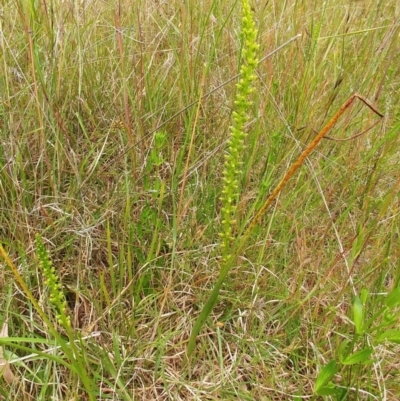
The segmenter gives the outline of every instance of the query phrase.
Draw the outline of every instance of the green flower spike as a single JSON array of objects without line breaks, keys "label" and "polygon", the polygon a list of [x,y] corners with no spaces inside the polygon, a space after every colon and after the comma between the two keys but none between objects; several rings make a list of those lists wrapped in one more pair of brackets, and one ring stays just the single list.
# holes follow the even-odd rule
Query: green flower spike
[{"label": "green flower spike", "polygon": [[234,261],[234,256],[233,252],[236,238],[234,230],[236,223],[236,205],[240,194],[239,181],[240,168],[242,164],[245,134],[244,127],[248,119],[248,112],[252,103],[249,98],[254,89],[252,85],[255,78],[255,69],[258,62],[256,55],[259,47],[256,42],[257,32],[252,17],[248,0],[242,0],[242,26],[241,31],[242,45],[240,73],[241,77],[237,85],[237,91],[234,103],[233,122],[230,128],[231,135],[228,144],[228,150],[225,157],[222,185],[223,186],[221,198],[222,206],[221,212],[222,218],[222,225],[220,234],[222,262],[219,276],[209,297],[195,323],[190,336],[184,363],[188,364],[195,349],[197,336],[217,302],[220,290]]},{"label": "green flower spike", "polygon": [[245,136],[244,127],[248,119],[248,111],[251,106],[251,102],[249,98],[254,89],[252,84],[256,77],[254,72],[258,63],[257,54],[259,46],[256,41],[257,33],[251,13],[250,7],[248,1],[244,0],[242,3],[242,40],[243,44],[241,57],[242,63],[240,71],[241,77],[237,85],[237,91],[234,103],[235,107],[233,114],[233,124],[230,128],[231,136],[228,142],[228,151],[225,157],[225,162],[223,174],[223,186],[221,199],[222,203],[222,230],[220,234],[222,251],[223,263],[228,262],[231,258],[232,241],[234,240],[233,232],[235,224],[236,205],[239,194],[239,187],[238,178],[242,163],[241,158],[244,147],[244,140]]},{"label": "green flower spike", "polygon": [[67,304],[62,289],[61,285],[55,271],[55,269],[44,246],[41,236],[38,234],[36,234],[36,253],[39,260],[39,265],[43,272],[45,279],[45,283],[48,288],[50,292],[50,296],[49,301],[55,306],[57,313],[56,317],[58,321],[65,329],[69,329],[71,326],[70,318],[67,314]]}]

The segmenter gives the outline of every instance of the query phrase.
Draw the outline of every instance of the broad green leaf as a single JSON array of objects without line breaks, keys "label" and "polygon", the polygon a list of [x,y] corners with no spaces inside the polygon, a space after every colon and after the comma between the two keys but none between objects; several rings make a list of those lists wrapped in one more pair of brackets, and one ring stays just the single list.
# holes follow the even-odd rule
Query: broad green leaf
[{"label": "broad green leaf", "polygon": [[369,294],[368,290],[364,288],[364,289],[361,290],[360,298],[363,305],[365,305],[366,302]]},{"label": "broad green leaf", "polygon": [[347,357],[349,353],[348,346],[350,342],[348,339],[344,339],[346,340],[343,340],[339,347],[338,354],[340,363],[343,363],[343,359],[344,361]]},{"label": "broad green leaf", "polygon": [[368,347],[367,347],[352,354],[346,357],[342,362],[345,365],[353,365],[359,363],[369,363],[370,361],[370,357],[372,353],[372,348]]},{"label": "broad green leaf", "polygon": [[323,396],[335,395],[336,394],[340,391],[340,388],[331,383],[330,382],[327,386],[320,388],[318,392],[316,392],[316,395]]},{"label": "broad green leaf", "polygon": [[355,329],[357,334],[362,334],[363,332],[363,324],[364,316],[363,305],[360,298],[357,296],[354,301],[353,306],[353,320],[355,325]]},{"label": "broad green leaf", "polygon": [[400,287],[399,287],[397,288],[396,288],[389,293],[385,299],[385,303],[388,308],[394,308],[400,305]]},{"label": "broad green leaf", "polygon": [[400,330],[393,329],[389,329],[389,330],[379,334],[376,339],[378,342],[382,342],[386,340],[389,341],[400,344]]},{"label": "broad green leaf", "polygon": [[336,373],[337,373],[338,369],[336,365],[336,361],[332,359],[328,364],[324,366],[318,375],[317,379],[316,380],[314,388],[314,392],[318,395],[322,395],[324,394],[320,394],[320,391],[327,386],[328,383]]}]

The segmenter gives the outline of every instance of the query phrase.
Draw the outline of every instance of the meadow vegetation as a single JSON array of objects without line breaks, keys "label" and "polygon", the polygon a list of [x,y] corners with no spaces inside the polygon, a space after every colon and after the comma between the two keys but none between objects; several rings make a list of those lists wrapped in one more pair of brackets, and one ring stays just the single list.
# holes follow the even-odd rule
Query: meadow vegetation
[{"label": "meadow vegetation", "polygon": [[[400,396],[400,245],[400,164],[399,143],[400,119],[400,6],[397,0],[289,0],[249,1],[257,33],[253,49],[258,59],[246,101],[237,97],[241,89],[237,76],[246,62],[242,10],[245,0],[139,0],[133,1],[3,0],[0,11],[0,400],[320,400],[398,400]],[[348,99],[357,92],[373,106],[373,110],[356,97],[262,215],[257,213],[291,166]],[[237,162],[229,173],[237,113],[241,106],[246,116],[239,124],[241,142],[236,145]],[[287,43],[268,58],[262,58]]]}]

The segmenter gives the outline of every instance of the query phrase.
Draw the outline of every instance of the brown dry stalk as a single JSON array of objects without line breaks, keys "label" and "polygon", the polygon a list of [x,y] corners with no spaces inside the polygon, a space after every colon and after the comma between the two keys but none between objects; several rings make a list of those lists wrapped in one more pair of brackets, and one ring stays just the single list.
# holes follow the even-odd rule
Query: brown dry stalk
[{"label": "brown dry stalk", "polygon": [[326,135],[324,138],[332,141],[340,142],[344,142],[353,140],[363,135],[369,131],[374,127],[381,121],[379,120],[378,120],[370,126],[368,128],[357,134],[347,138],[334,138]]}]

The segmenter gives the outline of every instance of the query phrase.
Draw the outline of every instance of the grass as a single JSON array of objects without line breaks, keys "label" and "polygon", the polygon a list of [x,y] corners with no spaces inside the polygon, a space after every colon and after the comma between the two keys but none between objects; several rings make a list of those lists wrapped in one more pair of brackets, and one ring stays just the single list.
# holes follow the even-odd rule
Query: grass
[{"label": "grass", "polygon": [[[251,3],[257,28],[260,59],[296,35],[302,35],[258,65],[256,87],[246,129],[234,232],[238,237],[303,150],[353,93],[360,93],[384,114],[382,121],[364,133],[378,118],[360,102],[354,102],[290,181],[246,241],[221,290],[217,303],[198,336],[189,366],[183,365],[190,333],[218,277],[220,267],[221,187],[224,159],[235,92],[235,81],[201,98],[239,72],[241,7],[238,1],[166,2],[120,2],[119,7],[109,2],[36,2],[32,0],[1,3],[0,69],[0,239],[3,246],[0,275],[0,325],[7,323],[8,331],[0,340],[15,380],[0,379],[0,400],[129,400],[133,399],[166,400],[259,400],[322,399],[321,390],[331,382],[343,392],[325,396],[329,399],[397,400],[400,396],[398,346],[385,330],[398,326],[398,304],[386,294],[395,294],[400,282],[398,197],[399,185],[399,68],[396,57],[399,44],[398,2],[295,1]],[[41,269],[34,240],[39,233],[63,288],[72,329],[61,326]],[[371,358],[350,363],[356,353],[372,348]],[[14,265],[38,306],[32,301],[10,268]]]}]

